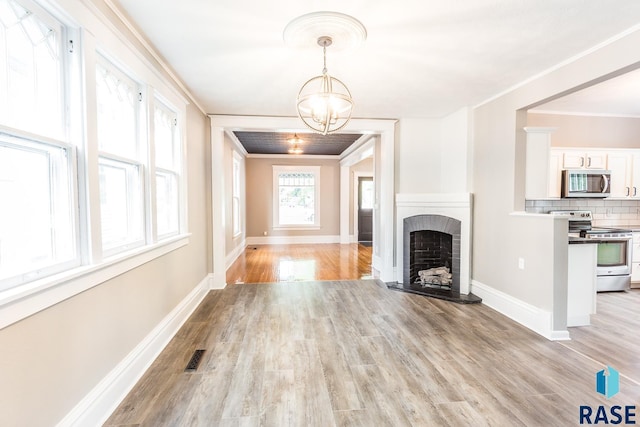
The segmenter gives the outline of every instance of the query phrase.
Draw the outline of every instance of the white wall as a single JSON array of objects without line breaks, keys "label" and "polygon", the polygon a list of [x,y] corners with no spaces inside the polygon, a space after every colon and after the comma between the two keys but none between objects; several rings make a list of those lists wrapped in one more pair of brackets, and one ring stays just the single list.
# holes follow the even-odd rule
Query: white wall
[{"label": "white wall", "polygon": [[396,172],[395,193],[426,193],[439,192],[441,187],[441,121],[437,119],[421,119],[405,118],[398,121],[396,139]]},{"label": "white wall", "polygon": [[449,115],[441,120],[441,135],[440,146],[441,156],[440,191],[446,193],[462,193],[469,192],[471,187],[470,183],[472,175],[471,128],[472,113],[470,108],[464,108]]},{"label": "white wall", "polygon": [[396,193],[460,193],[469,192],[470,186],[472,163],[471,148],[471,125],[472,116],[470,108],[464,108],[441,119],[420,119],[408,118],[399,120],[396,147]]}]

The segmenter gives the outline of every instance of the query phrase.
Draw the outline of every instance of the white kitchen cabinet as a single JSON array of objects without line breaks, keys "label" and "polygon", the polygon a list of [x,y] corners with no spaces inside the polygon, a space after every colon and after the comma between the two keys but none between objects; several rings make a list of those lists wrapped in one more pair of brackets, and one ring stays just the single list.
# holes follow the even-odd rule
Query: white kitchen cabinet
[{"label": "white kitchen cabinet", "polygon": [[640,288],[640,232],[633,232],[632,259],[631,288]]},{"label": "white kitchen cabinet", "polygon": [[640,152],[634,151],[632,154],[632,170],[630,174],[631,180],[630,197],[640,199]]},{"label": "white kitchen cabinet", "polygon": [[563,165],[562,161],[563,159],[563,153],[561,150],[551,149],[549,155],[549,165],[547,186],[548,184],[547,195],[548,197],[557,198],[561,197],[561,181]]},{"label": "white kitchen cabinet", "polygon": [[597,276],[597,244],[593,243],[587,243],[583,244],[569,244],[568,253],[567,327],[590,325],[590,316],[596,312]]},{"label": "white kitchen cabinet", "polygon": [[640,153],[635,150],[622,150],[608,153],[608,168],[611,172],[611,197],[619,197],[640,198]]},{"label": "white kitchen cabinet", "polygon": [[550,152],[551,134],[556,128],[525,127],[524,129],[527,135],[525,151],[526,156],[525,169],[525,199],[540,199],[548,197],[549,186],[551,184],[549,171],[550,167]]},{"label": "white kitchen cabinet", "polygon": [[606,151],[595,150],[591,151],[576,150],[570,149],[572,150],[564,150],[563,163],[563,168],[568,169],[582,168],[597,169],[607,169],[607,155]]}]

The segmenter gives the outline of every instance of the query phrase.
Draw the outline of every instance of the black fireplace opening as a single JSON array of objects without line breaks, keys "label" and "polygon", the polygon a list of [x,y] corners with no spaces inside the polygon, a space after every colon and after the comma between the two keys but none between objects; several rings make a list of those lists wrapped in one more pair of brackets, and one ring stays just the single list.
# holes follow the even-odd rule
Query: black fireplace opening
[{"label": "black fireplace opening", "polygon": [[[419,272],[426,270],[444,267],[450,271],[452,267],[453,249],[453,235],[439,231],[429,230],[419,230],[410,233],[409,252],[409,278],[411,284],[420,283]],[[451,284],[439,287],[451,289]]]},{"label": "black fireplace opening", "polygon": [[403,218],[403,230],[402,283],[395,282],[387,284],[389,288],[465,304],[470,303],[477,303],[482,300],[471,293],[465,294],[460,294],[461,242],[461,236],[462,222],[458,219],[442,215],[432,214],[423,214]]}]

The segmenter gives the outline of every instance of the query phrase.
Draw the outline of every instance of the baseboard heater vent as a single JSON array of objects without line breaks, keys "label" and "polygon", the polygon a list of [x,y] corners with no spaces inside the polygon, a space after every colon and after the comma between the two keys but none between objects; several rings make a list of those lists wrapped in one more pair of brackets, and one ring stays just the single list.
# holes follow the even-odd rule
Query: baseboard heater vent
[{"label": "baseboard heater vent", "polygon": [[199,349],[195,350],[192,356],[185,369],[185,372],[191,372],[196,371],[200,362],[205,351],[204,349]]}]

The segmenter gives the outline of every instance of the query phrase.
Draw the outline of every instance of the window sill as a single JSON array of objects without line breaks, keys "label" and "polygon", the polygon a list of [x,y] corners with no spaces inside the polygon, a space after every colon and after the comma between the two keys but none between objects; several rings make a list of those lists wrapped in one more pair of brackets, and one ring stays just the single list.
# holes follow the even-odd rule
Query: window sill
[{"label": "window sill", "polygon": [[0,330],[10,325],[102,283],[157,258],[188,244],[190,234],[183,234],[155,244],[137,248],[108,258],[99,264],[87,265],[76,268],[4,291],[0,292]]}]

